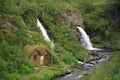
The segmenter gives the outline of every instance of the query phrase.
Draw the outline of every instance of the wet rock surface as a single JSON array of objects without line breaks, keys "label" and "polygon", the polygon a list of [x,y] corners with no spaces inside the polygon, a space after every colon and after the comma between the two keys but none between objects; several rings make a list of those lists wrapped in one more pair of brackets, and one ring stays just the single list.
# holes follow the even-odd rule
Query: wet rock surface
[{"label": "wet rock surface", "polygon": [[101,63],[105,61],[109,61],[110,58],[113,54],[113,52],[107,51],[97,51],[96,55],[97,54],[99,58],[100,59],[92,60],[88,61],[90,62],[84,62],[78,61],[78,62],[77,66],[81,67],[80,68],[80,69],[77,67],[74,67],[72,72],[69,74],[63,75],[65,76],[60,76],[56,78],[52,79],[55,80],[78,80],[83,76],[89,74],[93,71],[93,67],[96,66],[100,66]]}]

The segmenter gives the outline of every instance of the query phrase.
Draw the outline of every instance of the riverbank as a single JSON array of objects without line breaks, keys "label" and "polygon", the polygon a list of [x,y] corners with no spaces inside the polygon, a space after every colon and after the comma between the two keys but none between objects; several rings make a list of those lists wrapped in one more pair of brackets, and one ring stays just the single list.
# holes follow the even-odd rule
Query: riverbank
[{"label": "riverbank", "polygon": [[113,58],[109,58],[111,59],[107,62],[102,63],[100,66],[95,67],[93,72],[90,74],[85,76],[81,79],[79,80],[120,80],[120,62],[119,64],[120,58],[120,51],[114,52],[114,55],[111,57]]},{"label": "riverbank", "polygon": [[105,61],[109,61],[111,56],[112,56],[113,52],[103,51],[97,51],[96,55],[97,54],[99,58],[100,59],[92,60],[91,60],[87,62],[81,62],[79,61],[77,65],[77,67],[74,67],[72,72],[69,74],[62,76],[57,77],[52,80],[77,80],[84,76],[85,75],[89,74],[94,71],[94,68],[92,67],[96,66],[100,66],[101,63]]}]

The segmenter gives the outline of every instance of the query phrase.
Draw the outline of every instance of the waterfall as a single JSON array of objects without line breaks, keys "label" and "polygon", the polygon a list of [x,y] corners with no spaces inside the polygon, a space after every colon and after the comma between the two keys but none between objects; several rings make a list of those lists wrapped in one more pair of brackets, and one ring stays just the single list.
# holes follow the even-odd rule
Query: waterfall
[{"label": "waterfall", "polygon": [[45,40],[45,41],[50,42],[52,50],[54,48],[54,44],[50,39],[48,35],[46,30],[38,19],[37,20],[37,24],[40,29],[43,36]]},{"label": "waterfall", "polygon": [[89,37],[85,31],[84,30],[84,29],[78,26],[77,27],[77,28],[81,34],[81,41],[82,45],[85,49],[92,50],[100,50],[102,49],[94,48],[93,47]]}]

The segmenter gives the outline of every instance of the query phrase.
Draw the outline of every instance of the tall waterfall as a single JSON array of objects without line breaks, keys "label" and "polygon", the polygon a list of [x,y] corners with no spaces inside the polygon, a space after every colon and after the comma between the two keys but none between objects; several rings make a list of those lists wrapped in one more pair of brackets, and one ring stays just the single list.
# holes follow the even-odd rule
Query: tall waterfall
[{"label": "tall waterfall", "polygon": [[77,27],[77,28],[81,34],[81,42],[83,47],[89,50],[100,50],[102,49],[94,48],[93,47],[89,37],[85,31],[84,30],[84,29],[78,26]]},{"label": "tall waterfall", "polygon": [[38,19],[37,20],[37,24],[40,29],[43,36],[45,40],[45,41],[50,42],[52,50],[54,48],[54,44],[50,39],[48,35],[46,30]]}]

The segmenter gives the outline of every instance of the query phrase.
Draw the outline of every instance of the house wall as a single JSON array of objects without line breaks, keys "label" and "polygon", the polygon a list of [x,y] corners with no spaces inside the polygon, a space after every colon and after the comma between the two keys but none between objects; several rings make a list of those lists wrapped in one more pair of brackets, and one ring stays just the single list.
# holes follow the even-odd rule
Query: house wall
[{"label": "house wall", "polygon": [[51,60],[51,57],[48,51],[47,50],[43,50],[41,54],[43,57],[44,55],[43,64],[45,65],[49,64]]},{"label": "house wall", "polygon": [[49,55],[45,55],[44,58],[44,65],[46,65],[50,63],[51,59],[50,55],[48,54]]},{"label": "house wall", "polygon": [[32,62],[34,65],[35,66],[45,65],[49,64],[51,60],[51,56],[48,51],[44,49],[41,53],[41,54],[38,53],[40,52],[36,50],[32,52],[29,56],[29,58]]},{"label": "house wall", "polygon": [[29,57],[32,62],[35,66],[39,66],[40,62],[40,55],[38,51],[34,51]]},{"label": "house wall", "polygon": [[40,56],[40,65],[44,65],[44,56]]}]

